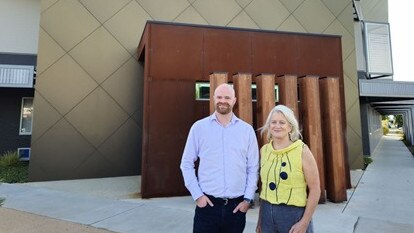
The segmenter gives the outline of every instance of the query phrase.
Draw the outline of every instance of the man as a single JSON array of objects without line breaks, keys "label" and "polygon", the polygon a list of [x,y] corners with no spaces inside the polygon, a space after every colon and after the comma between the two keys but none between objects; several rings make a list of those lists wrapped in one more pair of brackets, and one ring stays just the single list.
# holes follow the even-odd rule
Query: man
[{"label": "man", "polygon": [[[185,185],[196,202],[193,230],[194,233],[237,233],[243,232],[246,221],[246,214],[253,199],[257,188],[258,170],[258,146],[256,136],[252,126],[238,118],[234,115],[232,110],[236,101],[234,89],[229,84],[221,84],[215,89],[214,96],[215,113],[198,121],[191,127],[182,158],[180,167],[184,176]],[[196,176],[194,163],[199,158],[198,176]]]}]

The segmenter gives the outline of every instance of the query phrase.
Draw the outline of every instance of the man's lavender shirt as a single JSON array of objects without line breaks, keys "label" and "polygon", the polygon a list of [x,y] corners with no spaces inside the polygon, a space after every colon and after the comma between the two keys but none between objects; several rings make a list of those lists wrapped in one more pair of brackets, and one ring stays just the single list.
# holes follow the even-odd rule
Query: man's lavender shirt
[{"label": "man's lavender shirt", "polygon": [[[254,199],[254,194],[257,188],[259,155],[258,146],[256,136],[252,126],[233,115],[230,123],[225,127],[220,124],[217,119],[215,113],[194,123],[190,130],[184,150],[180,167],[182,171],[186,187],[190,192],[194,201],[205,193],[217,197],[221,197],[232,198],[242,196],[250,199]],[[200,159],[198,171],[198,180],[196,176],[194,163],[198,158]]]}]

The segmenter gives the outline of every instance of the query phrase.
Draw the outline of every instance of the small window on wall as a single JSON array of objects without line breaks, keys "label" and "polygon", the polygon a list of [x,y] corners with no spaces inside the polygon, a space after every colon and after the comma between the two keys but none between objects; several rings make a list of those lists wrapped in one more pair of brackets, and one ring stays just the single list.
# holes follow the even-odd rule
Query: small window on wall
[{"label": "small window on wall", "polygon": [[29,161],[30,159],[30,152],[31,152],[30,148],[18,148],[18,152],[19,158],[21,161]]},{"label": "small window on wall", "polygon": [[33,97],[23,97],[22,99],[22,103],[20,121],[20,129],[19,134],[22,135],[31,135],[32,131],[33,110]]},{"label": "small window on wall", "polygon": [[195,87],[196,100],[207,100],[207,102],[210,98],[210,84],[205,82],[196,82]]},{"label": "small window on wall", "polygon": [[[253,102],[257,101],[257,88],[256,84],[252,84],[252,96]],[[276,85],[274,86],[275,90],[274,88],[275,92],[275,102],[279,102],[279,92],[278,85]]]}]

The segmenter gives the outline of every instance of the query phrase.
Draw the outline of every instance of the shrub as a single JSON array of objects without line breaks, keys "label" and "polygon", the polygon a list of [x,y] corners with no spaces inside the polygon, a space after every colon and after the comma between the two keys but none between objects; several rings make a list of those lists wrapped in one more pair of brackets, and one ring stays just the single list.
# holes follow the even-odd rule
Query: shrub
[{"label": "shrub", "polygon": [[23,183],[28,181],[28,162],[20,162],[18,165],[9,167],[1,168],[0,173],[0,182],[7,183]]},{"label": "shrub", "polygon": [[0,182],[9,183],[20,183],[27,182],[28,178],[28,166],[29,162],[27,161],[19,161],[19,157],[17,151],[9,151],[0,156]]},{"label": "shrub", "polygon": [[17,165],[19,162],[19,157],[17,151],[7,151],[7,152],[0,156],[0,167],[8,167]]},{"label": "shrub", "polygon": [[373,162],[373,159],[371,157],[365,156],[363,157],[364,163],[364,167],[366,168],[369,164]]}]

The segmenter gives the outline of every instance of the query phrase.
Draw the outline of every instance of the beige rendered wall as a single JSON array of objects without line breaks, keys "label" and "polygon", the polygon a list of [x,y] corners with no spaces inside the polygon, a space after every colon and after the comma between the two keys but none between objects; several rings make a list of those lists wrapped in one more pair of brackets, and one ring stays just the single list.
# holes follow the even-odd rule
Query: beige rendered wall
[{"label": "beige rendered wall", "polygon": [[361,9],[363,13],[364,20],[376,22],[388,22],[388,0],[360,0],[360,3]]},{"label": "beige rendered wall", "polygon": [[29,173],[31,180],[48,180],[137,174],[140,170],[141,134],[142,78],[143,72],[135,54],[146,20],[152,20],[271,30],[341,35],[346,99],[348,153],[351,167],[361,167],[362,143],[355,54],[352,0],[172,0],[47,0],[43,0],[41,6],[40,32],[38,62],[38,78],[36,86],[32,154]]}]

